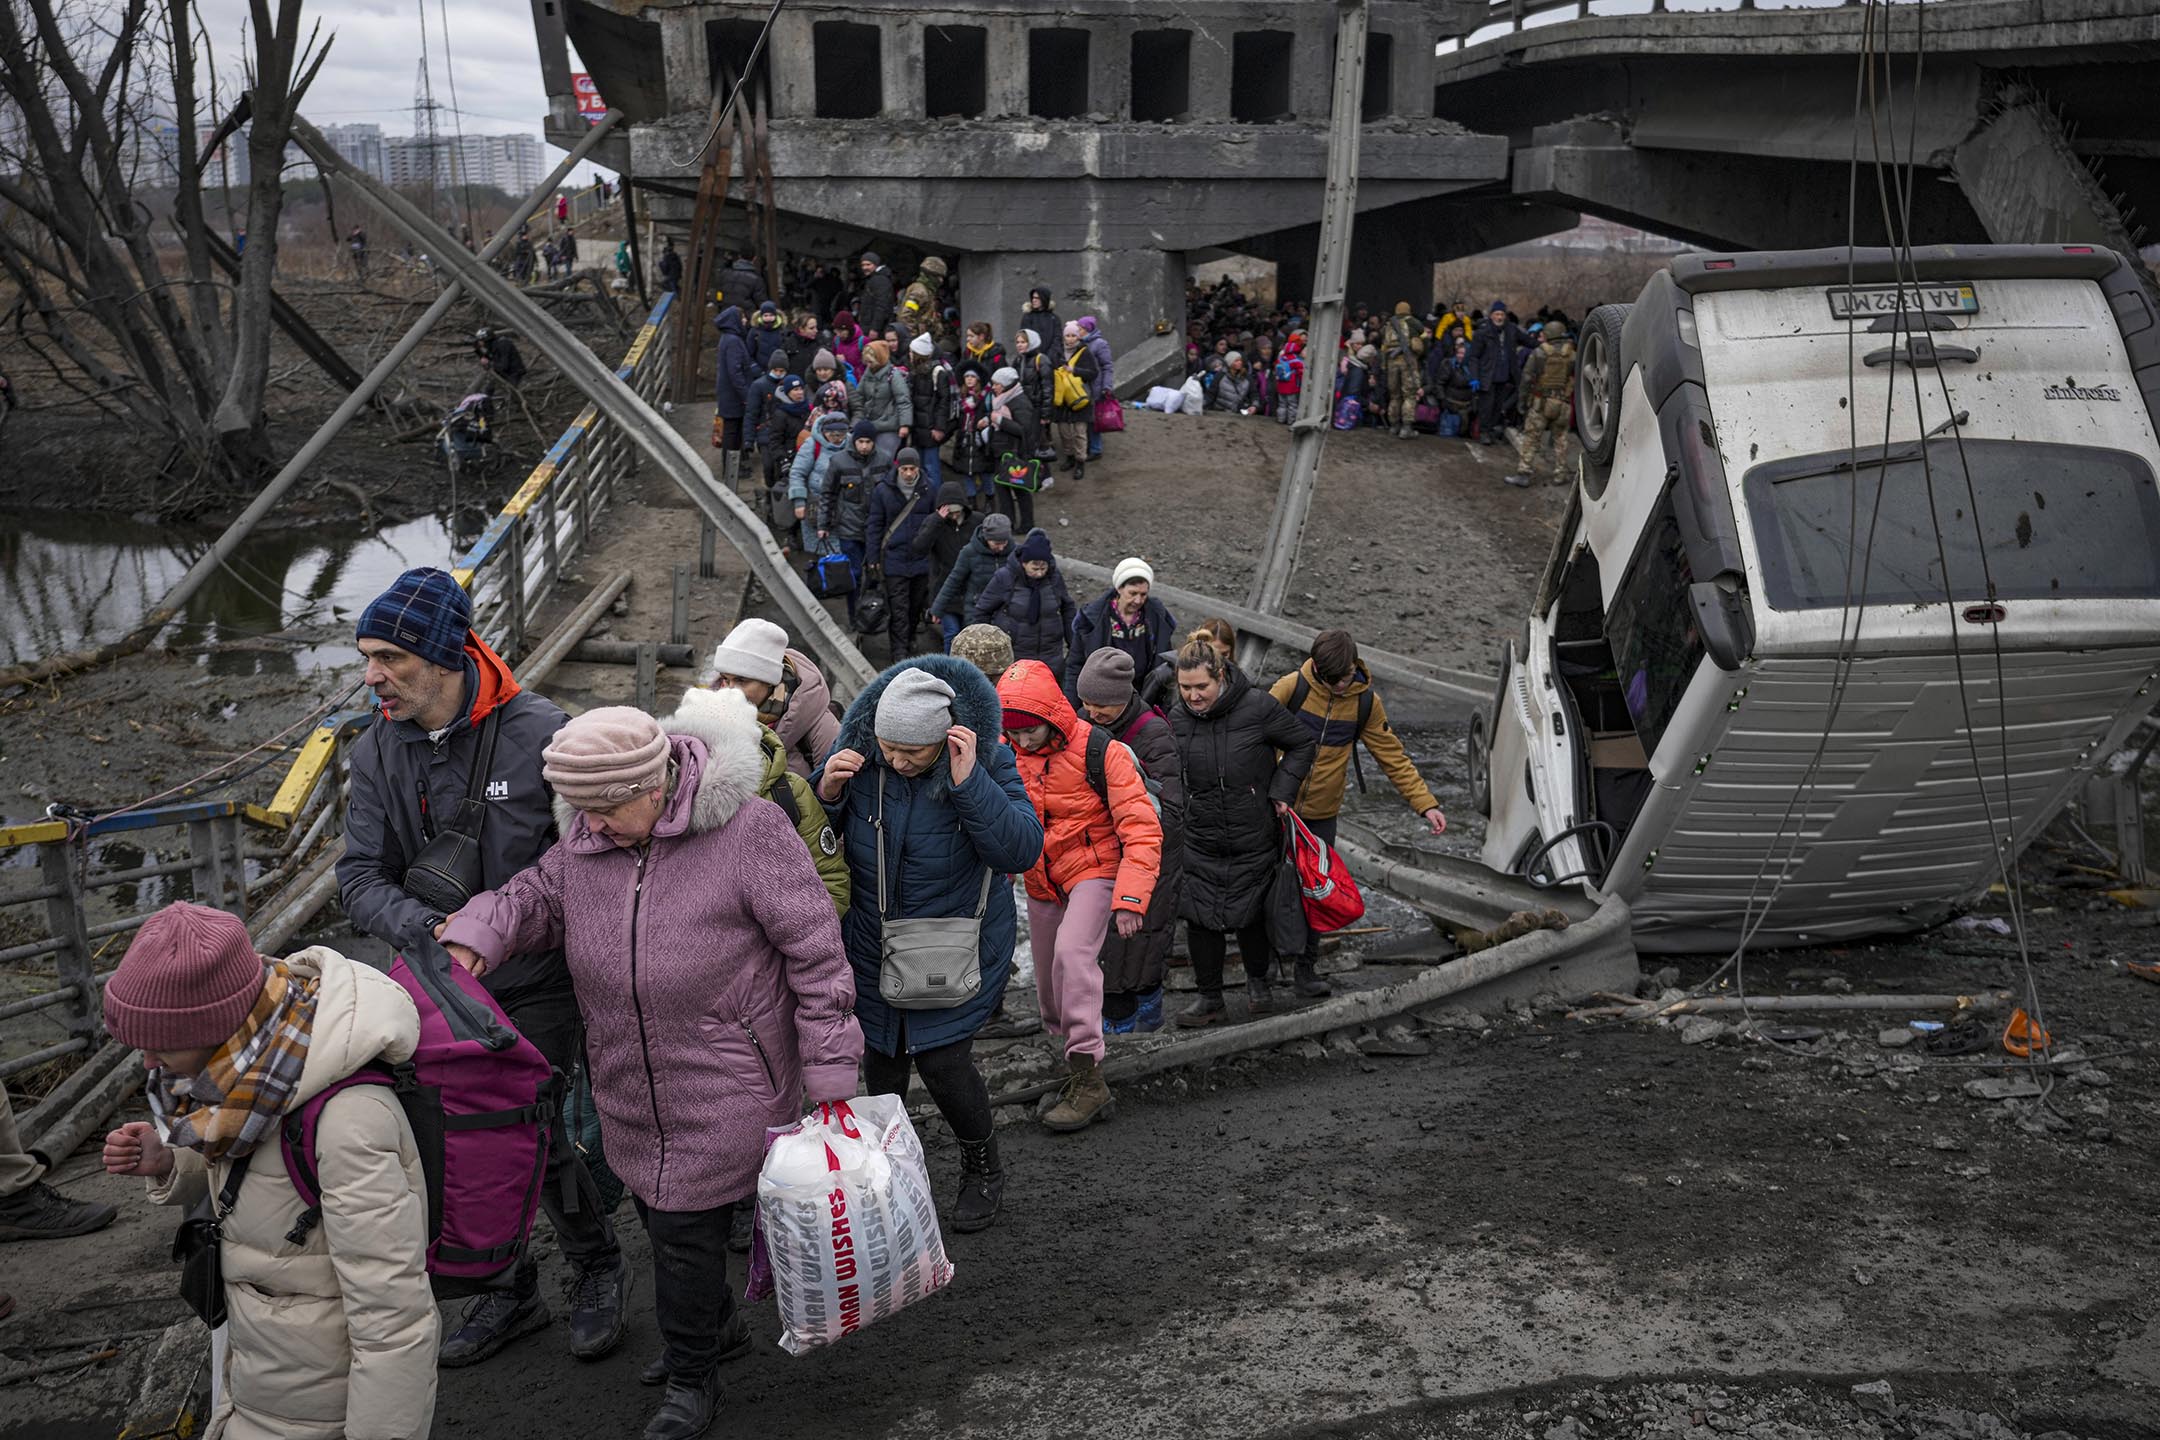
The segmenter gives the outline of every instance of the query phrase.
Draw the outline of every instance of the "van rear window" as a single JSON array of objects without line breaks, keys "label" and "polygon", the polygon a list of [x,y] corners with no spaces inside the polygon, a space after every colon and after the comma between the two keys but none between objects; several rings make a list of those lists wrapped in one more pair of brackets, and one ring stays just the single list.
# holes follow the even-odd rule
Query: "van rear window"
[{"label": "van rear window", "polygon": [[1850,597],[1869,604],[1919,603],[1986,598],[1989,575],[1999,599],[2160,597],[2160,498],[2152,468],[2136,454],[2104,448],[1997,440],[1957,440],[1946,435],[1933,441],[1861,451],[1857,471],[1844,451],[1769,462],[1749,470],[1742,481],[1772,609],[1836,608]]}]

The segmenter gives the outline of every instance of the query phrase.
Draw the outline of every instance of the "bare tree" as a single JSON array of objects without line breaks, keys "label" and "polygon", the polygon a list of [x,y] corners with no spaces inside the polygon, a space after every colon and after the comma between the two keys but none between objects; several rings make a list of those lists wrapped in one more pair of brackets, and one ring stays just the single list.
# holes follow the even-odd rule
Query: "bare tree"
[{"label": "bare tree", "polygon": [[[165,441],[163,499],[169,509],[245,493],[275,468],[264,416],[284,157],[293,114],[328,50],[312,33],[301,42],[301,0],[252,0],[244,105],[250,110],[246,246],[237,285],[218,272],[210,255],[198,168],[202,112],[198,38],[187,0],[0,0],[0,180],[0,272],[12,280],[41,337],[103,406]],[[134,192],[143,129],[162,109],[167,87],[177,134],[174,221],[182,240],[183,275],[167,275],[153,231],[154,215]]]}]

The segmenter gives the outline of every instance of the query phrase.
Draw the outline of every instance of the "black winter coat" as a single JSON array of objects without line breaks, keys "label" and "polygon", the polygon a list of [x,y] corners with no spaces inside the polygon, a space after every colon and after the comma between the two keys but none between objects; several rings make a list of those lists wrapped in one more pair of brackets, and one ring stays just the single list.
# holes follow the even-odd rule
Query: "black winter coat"
[{"label": "black winter coat", "polygon": [[895,282],[888,268],[880,266],[863,279],[853,310],[856,323],[873,338],[881,337],[883,331],[891,325],[896,311]]},{"label": "black winter coat", "polygon": [[1467,360],[1471,375],[1484,387],[1493,388],[1516,382],[1520,374],[1519,355],[1524,339],[1522,329],[1511,321],[1497,327],[1488,325],[1478,330],[1467,351]]},{"label": "black winter coat", "polygon": [[1113,925],[1108,931],[1099,956],[1105,991],[1144,992],[1162,985],[1166,973],[1183,886],[1186,794],[1181,760],[1169,722],[1160,711],[1135,699],[1107,730],[1134,751],[1145,776],[1156,784],[1163,838],[1161,866],[1140,933],[1128,939],[1118,935]]},{"label": "black winter coat", "polygon": [[1279,823],[1270,802],[1293,803],[1318,751],[1313,734],[1286,709],[1232,665],[1216,703],[1205,715],[1195,714],[1179,699],[1169,713],[1183,762],[1186,788],[1185,883],[1180,915],[1205,930],[1234,931],[1264,916],[1270,879],[1281,850]]},{"label": "black winter coat", "polygon": [[723,298],[723,303],[740,308],[746,318],[755,315],[762,304],[771,298],[765,281],[760,271],[745,261],[738,259],[720,272],[716,287]]},{"label": "black winter coat", "polygon": [[949,435],[952,427],[954,381],[952,367],[940,357],[927,360],[914,359],[908,370],[911,393],[912,415],[910,438],[921,452],[943,442],[939,436]]},{"label": "black winter coat", "polygon": [[[949,521],[933,512],[931,520],[915,530],[909,544],[912,551],[927,561],[933,594],[940,594],[959,557],[970,544],[973,533],[970,515],[964,509],[958,521]],[[932,608],[932,614],[944,613]]]},{"label": "black winter coat", "polygon": [[950,565],[932,603],[932,614],[957,616],[967,623],[974,613],[976,603],[997,573],[1011,558],[1011,546],[1002,554],[990,552],[979,525],[961,547],[956,558]]},{"label": "black winter coat", "polygon": [[930,523],[937,522],[935,496],[920,476],[913,494],[903,494],[889,469],[872,491],[865,519],[865,538],[870,563],[880,564],[888,577],[929,576],[930,560],[911,546],[916,533]]},{"label": "black winter coat", "polygon": [[1054,560],[1041,580],[1028,578],[1016,553],[993,576],[969,613],[970,622],[997,624],[1012,640],[1015,660],[1030,659],[1041,661],[1056,674],[1062,671],[1066,645],[1075,609],[1064,579]]},{"label": "black winter coat", "polygon": [[[858,455],[851,444],[832,457],[826,467],[825,481],[816,512],[817,528],[843,540],[865,540],[868,508],[874,486],[892,472],[893,463],[875,450],[867,460]],[[874,563],[878,557],[871,554],[868,559]]]}]

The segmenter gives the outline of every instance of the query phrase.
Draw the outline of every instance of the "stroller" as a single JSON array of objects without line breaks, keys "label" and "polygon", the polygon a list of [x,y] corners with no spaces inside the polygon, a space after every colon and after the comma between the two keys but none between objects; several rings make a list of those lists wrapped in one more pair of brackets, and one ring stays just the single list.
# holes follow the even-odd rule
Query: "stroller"
[{"label": "stroller", "polygon": [[454,478],[462,474],[489,475],[501,464],[502,458],[493,441],[494,397],[485,391],[468,395],[446,416],[438,433],[436,452]]}]

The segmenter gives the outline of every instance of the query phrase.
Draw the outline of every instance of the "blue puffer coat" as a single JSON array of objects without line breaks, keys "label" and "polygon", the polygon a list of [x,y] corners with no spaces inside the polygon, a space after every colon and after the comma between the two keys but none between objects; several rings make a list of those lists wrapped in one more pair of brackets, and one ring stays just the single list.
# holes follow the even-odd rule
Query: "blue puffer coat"
[{"label": "blue puffer coat", "polygon": [[[912,657],[889,668],[857,697],[844,716],[836,749],[853,749],[866,757],[866,764],[825,809],[842,842],[858,902],[852,903],[841,928],[856,980],[856,1013],[867,1046],[885,1055],[910,1054],[968,1039],[988,1019],[1006,985],[1016,939],[1016,916],[1009,876],[1027,871],[1040,857],[1044,833],[1002,737],[1002,710],[996,691],[972,663],[948,655]],[[981,989],[972,1001],[948,1009],[899,1011],[884,1003],[879,990],[882,920],[877,906],[876,817],[879,779],[883,777],[888,908],[895,917],[972,915],[986,866],[995,871],[981,932]],[[908,667],[927,670],[954,687],[956,721],[977,735],[977,764],[965,783],[954,789],[945,757],[925,776],[903,778],[884,764],[872,729],[877,704],[891,678]]]}]

